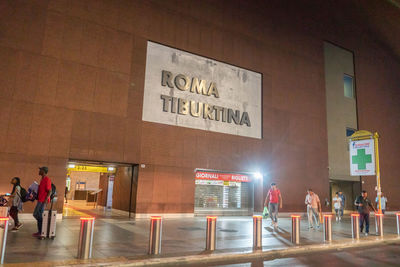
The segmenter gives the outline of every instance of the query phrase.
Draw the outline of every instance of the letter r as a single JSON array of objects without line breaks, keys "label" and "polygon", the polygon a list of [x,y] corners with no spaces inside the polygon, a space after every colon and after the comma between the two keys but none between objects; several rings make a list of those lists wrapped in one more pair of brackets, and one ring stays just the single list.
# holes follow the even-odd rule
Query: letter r
[{"label": "letter r", "polygon": [[168,87],[173,88],[174,88],[172,81],[172,76],[173,76],[171,72],[163,70],[162,71],[162,78],[161,85],[164,86],[168,85]]}]

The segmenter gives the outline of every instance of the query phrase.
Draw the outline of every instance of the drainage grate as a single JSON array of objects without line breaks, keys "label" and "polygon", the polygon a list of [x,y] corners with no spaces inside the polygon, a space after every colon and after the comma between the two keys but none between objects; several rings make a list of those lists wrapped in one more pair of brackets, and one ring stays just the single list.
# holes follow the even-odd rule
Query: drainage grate
[{"label": "drainage grate", "polygon": [[178,227],[179,230],[192,231],[206,230],[204,228],[196,227]]},{"label": "drainage grate", "polygon": [[230,229],[221,229],[218,231],[225,232],[229,232],[233,233],[234,232],[238,232],[238,230]]}]

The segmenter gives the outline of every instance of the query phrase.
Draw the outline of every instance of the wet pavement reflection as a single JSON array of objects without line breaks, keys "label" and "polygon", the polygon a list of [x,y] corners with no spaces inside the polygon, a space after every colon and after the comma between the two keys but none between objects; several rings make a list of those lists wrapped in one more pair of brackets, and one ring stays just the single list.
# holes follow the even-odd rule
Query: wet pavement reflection
[{"label": "wet pavement reflection", "polygon": [[[305,255],[299,255],[292,257],[273,259],[260,259],[248,262],[239,263],[237,262],[229,262],[214,264],[205,264],[202,266],[244,267],[276,266],[294,266],[298,267],[305,266],[338,266],[342,267],[347,266],[364,266],[362,267],[371,266],[400,266],[400,244],[391,244],[382,246],[362,248],[355,248],[343,250],[337,250],[329,252],[308,253]],[[195,266],[189,264],[183,266]]]},{"label": "wet pavement reflection", "polygon": [[[149,232],[149,219],[130,219],[124,214],[120,214],[110,211],[95,210],[90,207],[83,209],[70,205],[68,212],[73,217],[67,217],[57,223],[56,239],[52,240],[39,240],[30,236],[36,229],[36,221],[23,221],[24,225],[19,232],[9,232],[5,259],[5,263],[14,263],[70,260],[76,258],[80,226],[79,217],[90,215],[96,217],[94,235],[93,258],[97,259],[101,258],[120,257],[127,259],[136,259],[147,255]],[[193,217],[195,218],[164,219],[162,237],[162,256],[200,255],[204,253],[206,221],[205,217]],[[226,252],[238,254],[252,251],[252,218],[248,216],[241,217],[219,217],[217,221],[217,237],[216,254]],[[270,226],[270,220],[263,220],[263,251],[282,249],[296,247],[290,242],[291,230],[291,218],[280,218],[278,230]],[[306,219],[302,217],[300,245],[314,245],[323,244],[323,229],[308,230]],[[334,222],[332,226],[333,232],[333,243],[351,240],[350,218],[346,217],[341,223]],[[285,265],[308,264],[309,256],[300,257],[277,260],[270,260],[267,264]],[[392,235],[397,234],[395,216],[386,216],[384,221],[385,235]],[[341,257],[347,257],[347,253],[341,254],[338,252],[325,254],[333,263]],[[237,266],[261,266],[264,262],[264,258],[254,262],[244,262]],[[373,240],[377,238],[374,234],[375,225],[372,218],[371,233],[369,237],[360,236],[362,240]],[[389,252],[397,246],[389,246]]]}]

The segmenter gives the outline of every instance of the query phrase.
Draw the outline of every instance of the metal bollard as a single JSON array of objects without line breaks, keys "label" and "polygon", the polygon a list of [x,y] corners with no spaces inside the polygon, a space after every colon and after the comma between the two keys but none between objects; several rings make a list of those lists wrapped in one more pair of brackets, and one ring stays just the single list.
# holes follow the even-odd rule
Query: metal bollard
[{"label": "metal bollard", "polygon": [[4,262],[4,258],[5,254],[6,244],[8,229],[8,224],[9,218],[7,217],[0,217],[0,222],[1,222],[3,227],[0,230],[0,238],[1,242],[0,246],[1,256],[0,264],[3,264]]},{"label": "metal bollard", "polygon": [[329,242],[332,241],[332,215],[330,214],[326,214],[322,217],[324,217],[324,240],[325,242]]},{"label": "metal bollard", "polygon": [[360,215],[355,213],[354,213],[352,214],[351,214],[352,232],[352,238],[355,239],[359,239],[360,229],[359,221],[360,219]]},{"label": "metal bollard", "polygon": [[78,253],[77,257],[80,259],[88,259],[92,258],[92,250],[93,240],[94,224],[95,218],[93,217],[82,217],[81,219],[80,217],[81,223],[79,239],[78,248]]},{"label": "metal bollard", "polygon": [[217,217],[215,216],[207,216],[207,220],[206,237],[206,250],[213,251],[216,249],[216,223]]},{"label": "metal bollard", "polygon": [[152,216],[150,220],[150,225],[149,246],[149,250],[148,254],[153,255],[157,255],[161,253],[161,242],[162,224],[162,220],[161,216]]},{"label": "metal bollard", "polygon": [[262,216],[256,216],[258,215],[254,216],[253,217],[253,249],[261,249],[262,247]]},{"label": "metal bollard", "polygon": [[383,215],[382,213],[379,213],[375,214],[376,231],[377,235],[381,237],[383,237]]},{"label": "metal bollard", "polygon": [[292,223],[292,229],[291,242],[294,244],[299,244],[300,242],[300,215],[291,215]]},{"label": "metal bollard", "polygon": [[400,236],[400,213],[396,213],[397,227],[397,231],[399,238]]}]

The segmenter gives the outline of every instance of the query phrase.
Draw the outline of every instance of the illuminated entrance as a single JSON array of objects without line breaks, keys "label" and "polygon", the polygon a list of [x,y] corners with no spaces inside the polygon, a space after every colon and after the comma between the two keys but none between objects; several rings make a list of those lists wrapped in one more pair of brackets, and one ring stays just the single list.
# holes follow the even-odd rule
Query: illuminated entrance
[{"label": "illuminated entrance", "polygon": [[252,215],[254,208],[254,184],[252,179],[252,175],[232,173],[227,173],[212,171],[207,171],[197,170],[195,176],[195,202],[194,213],[197,215],[208,215],[212,214],[217,215]]},{"label": "illuminated entrance", "polygon": [[71,160],[68,164],[67,168],[66,183],[64,198],[63,216],[72,216],[93,215],[97,214],[102,215],[112,214],[110,213],[129,216],[135,212],[136,205],[137,173],[137,165],[120,164],[103,162],[75,161]]}]

